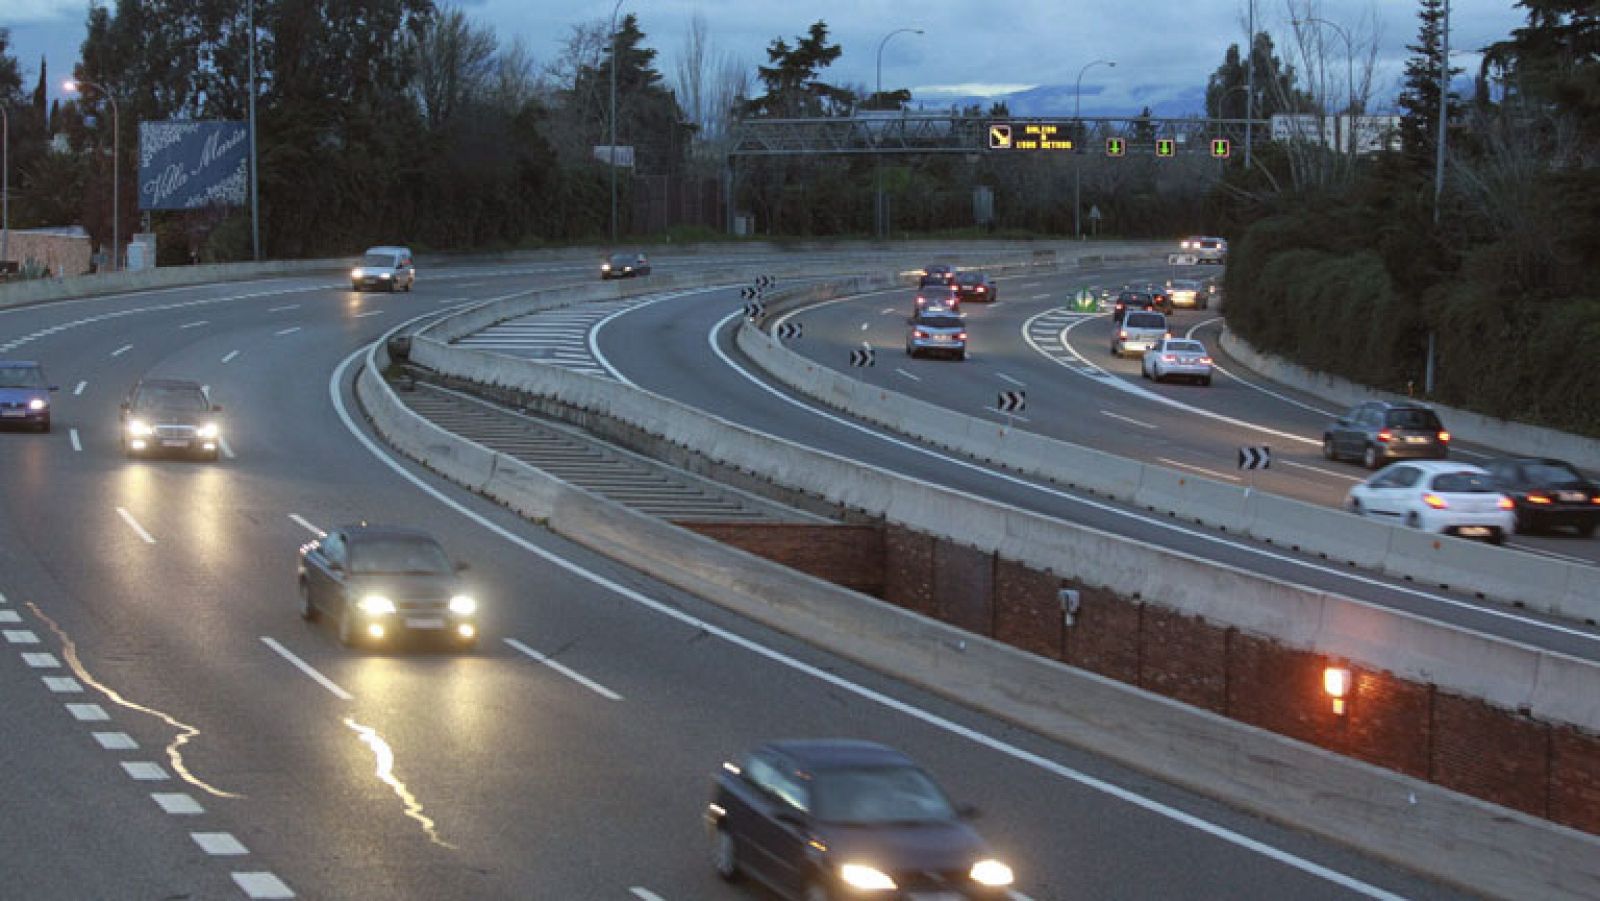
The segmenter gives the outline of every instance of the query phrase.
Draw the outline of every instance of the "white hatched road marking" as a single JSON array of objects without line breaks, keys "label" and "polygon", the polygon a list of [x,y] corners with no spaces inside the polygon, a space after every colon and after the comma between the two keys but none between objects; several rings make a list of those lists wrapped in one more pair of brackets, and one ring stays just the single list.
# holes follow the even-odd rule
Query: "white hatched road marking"
[{"label": "white hatched road marking", "polygon": [[189,794],[180,792],[166,793],[151,793],[151,798],[167,813],[173,815],[199,815],[204,813],[204,807]]},{"label": "white hatched road marking", "polygon": [[277,641],[267,636],[262,636],[261,641],[283,658],[338,698],[346,701],[353,700],[353,696],[307,663],[295,655]]},{"label": "white hatched road marking", "polygon": [[59,669],[61,665],[58,659],[51,653],[25,653],[21,656],[28,667],[38,669]]},{"label": "white hatched road marking", "polygon": [[1,633],[9,644],[27,645],[40,644],[38,636],[30,630],[5,630]]},{"label": "white hatched road marking", "polygon": [[229,363],[234,359],[238,357],[241,352],[237,350],[232,350],[221,358],[221,363],[225,364]]},{"label": "white hatched road marking", "polygon": [[118,514],[138,535],[145,543],[152,544],[156,543],[156,539],[140,525],[127,509],[119,506],[115,508]]},{"label": "white hatched road marking", "polygon": [[319,537],[323,537],[326,533],[321,529],[297,514],[288,514],[289,519]]},{"label": "white hatched road marking", "polygon": [[1158,461],[1174,466],[1194,471],[1213,477],[1237,482],[1241,481],[1239,477],[1164,457],[1157,457]]},{"label": "white hatched road marking", "polygon": [[610,700],[622,700],[620,695],[551,658],[512,638],[505,638],[505,643],[534,660],[564,675],[583,686]]},{"label": "white hatched road marking", "polygon": [[104,750],[137,750],[139,746],[128,734],[120,732],[95,732],[91,735]]},{"label": "white hatched road marking", "polygon": [[79,434],[76,428],[69,429],[69,437],[72,448],[76,452],[82,452],[82,446]]},{"label": "white hatched road marking", "polygon": [[87,381],[80,381],[76,386],[73,392],[74,396],[81,396],[87,385]]},{"label": "white hatched road marking", "polygon": [[233,879],[252,901],[277,901],[296,897],[291,889],[276,876],[269,872],[236,872],[231,874]]},{"label": "white hatched road marking", "polygon": [[16,610],[0,610],[0,623],[9,624],[17,624],[22,622],[21,616]]},{"label": "white hatched road marking", "polygon": [[110,716],[100,705],[91,703],[67,704],[65,706],[69,713],[77,720],[81,722],[93,722],[110,721]]},{"label": "white hatched road marking", "polygon": [[248,849],[231,834],[226,832],[193,832],[190,837],[207,854],[211,856],[242,856],[248,854]]},{"label": "white hatched road marking", "polygon": [[164,781],[170,778],[166,770],[154,762],[142,761],[122,761],[121,766],[132,779],[139,781]]},{"label": "white hatched road marking", "polygon": [[1155,425],[1147,423],[1122,415],[1109,411],[1101,410],[1102,415],[1122,421],[1145,429],[1154,430],[1159,428]]},{"label": "white hatched road marking", "polygon": [[51,693],[70,694],[83,692],[83,686],[76,678],[70,677],[46,676],[41,679]]}]

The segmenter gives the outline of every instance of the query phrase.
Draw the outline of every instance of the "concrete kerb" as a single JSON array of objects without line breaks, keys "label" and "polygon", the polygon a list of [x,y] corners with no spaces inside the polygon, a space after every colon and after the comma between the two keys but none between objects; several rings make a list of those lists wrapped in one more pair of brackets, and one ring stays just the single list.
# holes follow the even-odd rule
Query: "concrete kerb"
[{"label": "concrete kerb", "polygon": [[[1473,891],[1508,897],[1593,897],[1600,884],[1600,841],[1581,833],[1316,749],[1010,648],[792,571],[605,501],[506,458],[483,490],[527,516],[543,517],[553,530],[666,582],[786,633],[1062,743],[1082,747],[1163,779],[1267,817],[1291,824]],[[362,379],[360,395],[375,423],[396,421],[394,416],[374,415],[381,406],[402,406],[382,379]],[[400,433],[401,451],[426,458],[428,446]]]}]

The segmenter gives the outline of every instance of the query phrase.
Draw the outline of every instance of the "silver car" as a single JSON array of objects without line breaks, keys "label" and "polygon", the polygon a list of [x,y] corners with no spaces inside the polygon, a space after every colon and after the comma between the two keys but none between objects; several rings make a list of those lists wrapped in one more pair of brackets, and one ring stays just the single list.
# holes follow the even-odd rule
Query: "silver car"
[{"label": "silver car", "polygon": [[967,335],[964,321],[958,313],[951,309],[939,307],[922,310],[913,318],[906,342],[906,353],[913,358],[926,353],[935,353],[953,357],[958,360],[966,359]]},{"label": "silver car", "polygon": [[383,290],[391,292],[398,290],[411,291],[415,278],[415,268],[410,249],[402,246],[377,246],[369,248],[364,252],[360,265],[351,271],[352,289],[358,292],[365,290]]},{"label": "silver car", "polygon": [[1203,310],[1208,307],[1210,294],[1207,286],[1203,281],[1187,279],[1174,279],[1167,282],[1168,294],[1172,307],[1183,307]]},{"label": "silver car", "polygon": [[1142,362],[1142,376],[1159,383],[1171,378],[1193,379],[1203,385],[1210,385],[1212,378],[1213,362],[1202,343],[1191,339],[1169,339],[1161,341],[1144,355]]},{"label": "silver car", "polygon": [[1120,357],[1126,354],[1146,352],[1170,336],[1166,317],[1163,313],[1128,309],[1120,324],[1114,327],[1110,350],[1113,355]]}]

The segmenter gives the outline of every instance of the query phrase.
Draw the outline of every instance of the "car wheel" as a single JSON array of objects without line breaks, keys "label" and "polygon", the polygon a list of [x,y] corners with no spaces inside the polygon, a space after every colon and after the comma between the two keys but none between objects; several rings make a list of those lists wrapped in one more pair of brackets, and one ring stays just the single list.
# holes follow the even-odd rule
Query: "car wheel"
[{"label": "car wheel", "polygon": [[1346,507],[1347,511],[1357,516],[1365,516],[1365,510],[1359,499],[1352,497],[1347,500]]},{"label": "car wheel", "polygon": [[1378,469],[1382,461],[1381,457],[1374,446],[1369,445],[1364,449],[1362,460],[1363,464],[1367,469],[1372,470]]},{"label": "car wheel", "polygon": [[1505,534],[1498,529],[1492,529],[1487,540],[1489,544],[1496,546],[1500,546],[1504,545],[1506,538]]},{"label": "car wheel", "polygon": [[301,619],[314,623],[319,617],[319,612],[310,597],[309,585],[302,579],[298,585],[300,600],[299,606]]},{"label": "car wheel", "polygon": [[356,626],[355,619],[348,604],[340,612],[338,627],[338,639],[340,644],[347,648],[354,648],[358,641],[358,636],[355,630]]},{"label": "car wheel", "polygon": [[1324,458],[1331,461],[1337,459],[1337,455],[1334,440],[1330,435],[1325,435],[1322,444],[1322,453]]},{"label": "car wheel", "polygon": [[1596,531],[1596,523],[1592,522],[1575,527],[1576,532],[1579,537],[1586,538],[1592,538]]},{"label": "car wheel", "polygon": [[1201,386],[1210,386],[1212,382],[1212,377],[1209,375],[1201,377],[1200,382]]},{"label": "car wheel", "polygon": [[736,843],[726,828],[719,826],[715,830],[712,838],[711,859],[714,870],[721,879],[728,882],[737,882],[742,876],[739,862]]},{"label": "car wheel", "polygon": [[1405,525],[1411,528],[1418,529],[1422,528],[1419,514],[1415,511],[1409,511],[1405,518]]}]

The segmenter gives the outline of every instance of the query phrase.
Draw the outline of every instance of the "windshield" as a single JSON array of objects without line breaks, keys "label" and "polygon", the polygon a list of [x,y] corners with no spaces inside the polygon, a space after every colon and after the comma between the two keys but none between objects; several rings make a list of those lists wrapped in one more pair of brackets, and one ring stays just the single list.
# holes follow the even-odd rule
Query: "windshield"
[{"label": "windshield", "polygon": [[942,792],[924,772],[912,766],[830,770],[817,773],[814,794],[814,812],[819,819],[830,822],[856,824],[947,821],[955,818],[954,810]]},{"label": "windshield", "polygon": [[956,282],[965,285],[972,285],[981,284],[985,281],[982,273],[961,273],[956,276]]},{"label": "windshield", "polygon": [[632,255],[624,254],[614,254],[607,259],[611,266],[631,266],[635,263],[635,259]]},{"label": "windshield", "polygon": [[1171,289],[1173,290],[1194,291],[1199,289],[1200,283],[1195,281],[1176,280],[1172,282]]},{"label": "windshield", "polygon": [[1430,410],[1412,409],[1390,410],[1386,418],[1386,424],[1391,427],[1407,429],[1430,430],[1436,430],[1440,428],[1438,417]]},{"label": "windshield", "polygon": [[437,544],[427,539],[403,537],[369,538],[351,544],[351,571],[355,573],[386,573],[447,574],[453,571],[448,558]]},{"label": "windshield", "polygon": [[5,367],[0,369],[0,388],[44,388],[48,386],[41,368],[35,367]]},{"label": "windshield", "polygon": [[210,405],[202,391],[197,387],[146,386],[139,391],[133,406],[138,409],[155,409],[205,411],[210,409]]},{"label": "windshield", "polygon": [[1192,341],[1173,341],[1166,344],[1166,350],[1171,352],[1186,353],[1204,353],[1204,346],[1198,342]]},{"label": "windshield", "polygon": [[387,254],[376,254],[371,253],[363,255],[361,266],[368,268],[379,268],[392,267],[396,265],[394,256]]},{"label": "windshield", "polygon": [[1433,479],[1432,486],[1436,491],[1451,493],[1490,493],[1498,491],[1487,475],[1469,472],[1439,474]]},{"label": "windshield", "polygon": [[963,321],[960,317],[947,315],[933,316],[924,315],[917,320],[918,326],[946,329],[960,329],[963,325]]},{"label": "windshield", "polygon": [[1565,485],[1582,484],[1585,480],[1577,471],[1565,464],[1539,462],[1526,464],[1524,468],[1528,481],[1534,484]]},{"label": "windshield", "polygon": [[1144,313],[1134,313],[1127,317],[1126,323],[1128,328],[1164,328],[1166,320],[1158,314]]}]

